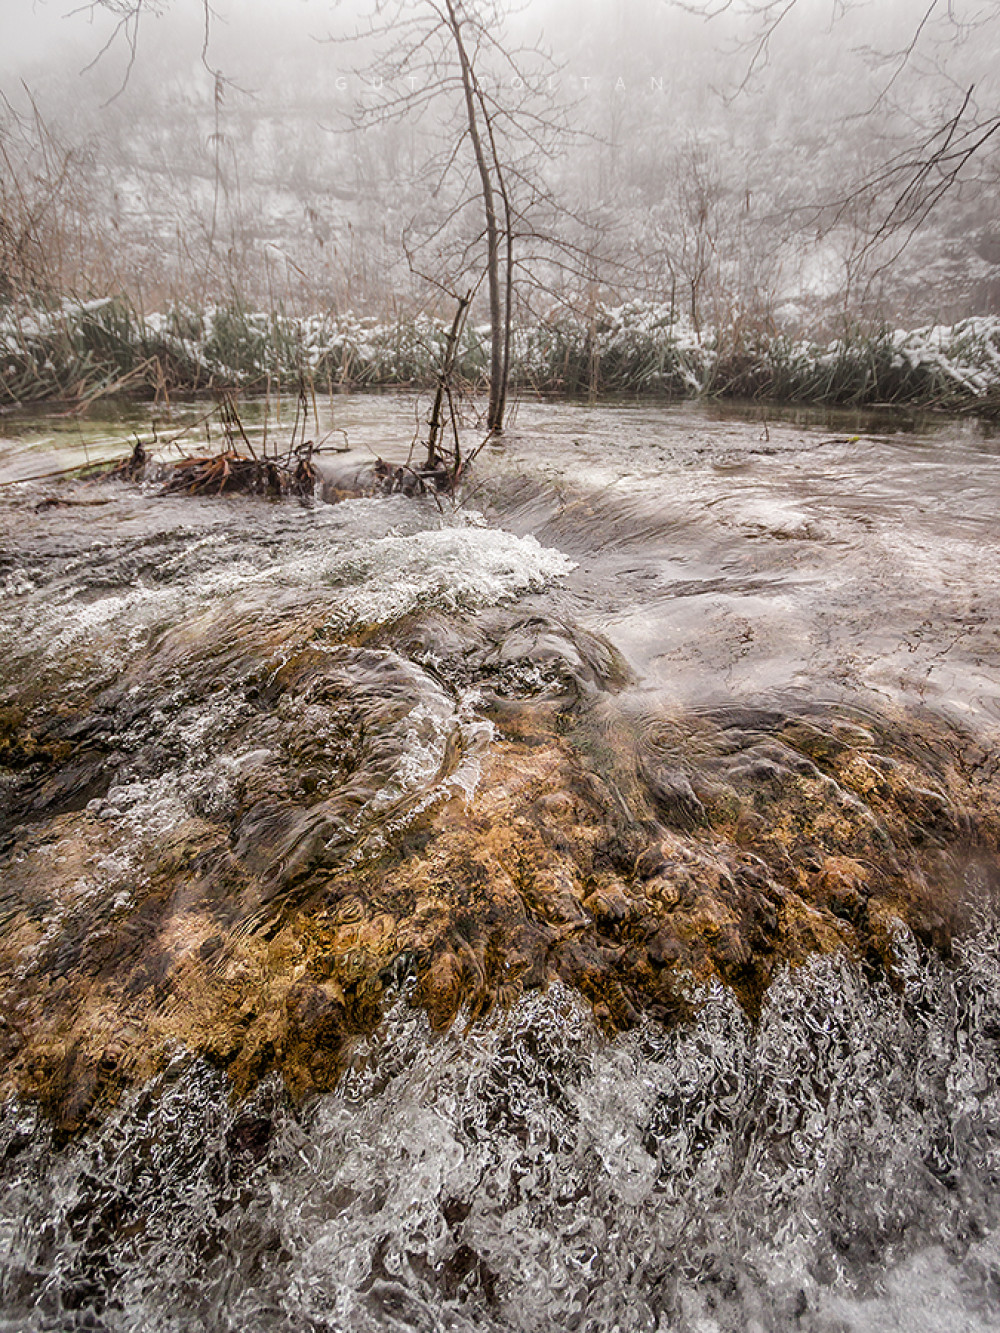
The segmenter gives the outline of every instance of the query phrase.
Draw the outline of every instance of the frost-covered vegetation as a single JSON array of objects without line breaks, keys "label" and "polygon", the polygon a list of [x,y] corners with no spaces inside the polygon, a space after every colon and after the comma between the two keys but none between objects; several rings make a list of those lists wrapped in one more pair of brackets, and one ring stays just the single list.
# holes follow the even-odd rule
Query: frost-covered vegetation
[{"label": "frost-covered vegetation", "polygon": [[[697,332],[667,306],[635,302],[613,307],[598,306],[587,319],[565,315],[516,330],[511,378],[521,390],[543,393],[639,393],[676,397],[717,396],[825,404],[899,403],[990,412],[1000,410],[1000,317],[981,317],[914,330],[850,329],[827,343],[796,338],[773,327],[743,326]],[[7,404],[57,398],[85,401],[113,391],[150,395],[234,386],[249,391],[303,381],[318,389],[426,387],[434,382],[447,335],[447,322],[425,315],[386,322],[349,313],[305,317],[251,311],[236,305],[196,311],[180,308],[141,317],[124,298],[7,307],[0,317],[0,400]],[[464,332],[456,374],[473,389],[484,385],[489,365],[489,330],[470,324]]]}]

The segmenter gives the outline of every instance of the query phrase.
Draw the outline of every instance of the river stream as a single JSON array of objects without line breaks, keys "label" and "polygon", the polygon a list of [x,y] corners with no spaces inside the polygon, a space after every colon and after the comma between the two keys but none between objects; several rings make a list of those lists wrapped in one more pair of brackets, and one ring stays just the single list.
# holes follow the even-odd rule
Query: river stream
[{"label": "river stream", "polygon": [[[978,423],[717,411],[695,405],[522,404],[503,441],[485,446],[457,499],[366,494],[373,458],[403,459],[419,409],[408,397],[349,396],[320,403],[318,428],[345,431],[351,449],[323,455],[316,499],[162,495],[158,480],[73,479],[54,472],[122,452],[150,409],[123,407],[117,420],[12,416],[0,422],[0,936],[4,1113],[0,1119],[0,1330],[496,1330],[975,1333],[1000,1327],[1000,950],[997,927],[1000,736],[1000,444]],[[157,426],[162,438],[211,405],[190,405]],[[250,438],[261,441],[260,405],[246,409]]]}]

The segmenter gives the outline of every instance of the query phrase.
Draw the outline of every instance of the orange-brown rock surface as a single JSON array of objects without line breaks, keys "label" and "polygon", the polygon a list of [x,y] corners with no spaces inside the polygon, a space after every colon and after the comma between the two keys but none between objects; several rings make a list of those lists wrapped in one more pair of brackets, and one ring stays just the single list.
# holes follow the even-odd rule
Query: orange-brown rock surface
[{"label": "orange-brown rock surface", "polygon": [[[330,839],[396,754],[384,737],[352,760],[365,719],[333,656],[307,648],[291,655],[268,686],[267,733],[286,765],[248,771],[226,809],[192,815],[141,838],[100,801],[85,805],[93,731],[33,735],[15,713],[3,718],[0,758],[9,773],[36,765],[25,791],[54,793],[9,831],[0,863],[0,1090],[37,1096],[66,1131],[101,1113],[123,1088],[149,1077],[179,1045],[225,1067],[239,1093],[277,1069],[295,1096],[332,1086],[355,1036],[377,1027],[386,995],[402,986],[438,1029],[512,1003],[523,990],[559,978],[585,995],[606,1030],[628,1027],[644,1013],[669,1023],[688,1013],[695,983],[719,979],[753,1012],[776,970],[817,953],[846,948],[891,971],[895,932],[905,928],[941,951],[960,927],[970,885],[997,879],[996,782],[952,733],[907,721],[871,722],[832,708],[788,713],[732,708],[683,718],[649,717],[604,694],[572,707],[556,692],[526,702],[487,692],[481,707],[497,726],[473,796],[440,783],[430,800],[392,805],[364,839]],[[408,666],[393,654],[370,647],[353,649],[379,678],[405,693]],[[282,701],[295,695],[314,711],[294,713],[294,740],[282,733]]]}]

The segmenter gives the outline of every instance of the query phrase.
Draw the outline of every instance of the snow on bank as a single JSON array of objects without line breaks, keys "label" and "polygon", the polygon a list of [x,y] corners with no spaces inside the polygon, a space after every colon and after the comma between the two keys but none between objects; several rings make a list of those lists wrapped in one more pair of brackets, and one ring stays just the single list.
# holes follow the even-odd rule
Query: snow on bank
[{"label": "snow on bank", "polygon": [[[518,384],[544,391],[619,390],[691,397],[707,393],[829,403],[909,402],[969,408],[1000,397],[1000,317],[979,317],[913,330],[855,331],[823,344],[764,329],[692,329],[667,305],[635,301],[619,306],[597,306],[589,316],[562,316],[515,330],[511,373]],[[13,401],[161,382],[193,390],[219,383],[260,386],[272,379],[296,381],[303,374],[321,388],[430,384],[441,361],[448,323],[426,315],[386,322],[352,313],[297,316],[217,306],[198,311],[181,308],[140,316],[120,297],[46,307],[6,307],[0,310],[0,400]],[[482,383],[488,371],[489,328],[470,324],[464,331],[458,370],[467,381]]]}]

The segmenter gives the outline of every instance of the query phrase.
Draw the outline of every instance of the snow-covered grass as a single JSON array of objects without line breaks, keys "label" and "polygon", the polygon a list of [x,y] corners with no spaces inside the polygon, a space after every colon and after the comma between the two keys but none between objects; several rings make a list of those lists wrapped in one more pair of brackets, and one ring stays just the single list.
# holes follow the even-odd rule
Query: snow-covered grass
[{"label": "snow-covered grass", "polygon": [[754,340],[744,339],[726,352],[720,350],[711,391],[720,394],[785,401],[843,404],[905,403],[961,410],[1000,411],[1000,317],[976,317],[948,326],[931,326],[910,331],[884,328],[873,331],[855,329],[824,345],[777,334]]},{"label": "snow-covered grass", "polygon": [[541,390],[613,392],[656,392],[685,397],[696,396],[709,389],[715,358],[709,343],[701,341],[692,329],[672,319],[670,307],[635,301],[616,307],[598,307],[588,320],[565,317],[520,331],[515,344],[514,370],[518,379]]},{"label": "snow-covered grass", "polygon": [[[515,331],[511,376],[517,386],[542,392],[625,392],[690,397],[706,395],[831,404],[909,403],[961,410],[1000,411],[1000,318],[983,317],[915,330],[855,329],[826,344],[800,339],[769,327],[745,326],[697,332],[673,316],[668,306],[633,301],[616,307],[599,306],[587,317],[562,316]],[[0,402],[13,403],[56,397],[85,400],[111,392],[195,391],[224,386],[263,389],[267,384],[305,381],[320,389],[431,385],[443,352],[448,324],[425,315],[385,322],[351,313],[297,317],[249,310],[237,304],[198,311],[180,308],[141,317],[122,297],[88,301],[67,300],[56,306],[0,307]],[[489,362],[489,328],[467,325],[456,370],[473,387],[484,384]]]}]

